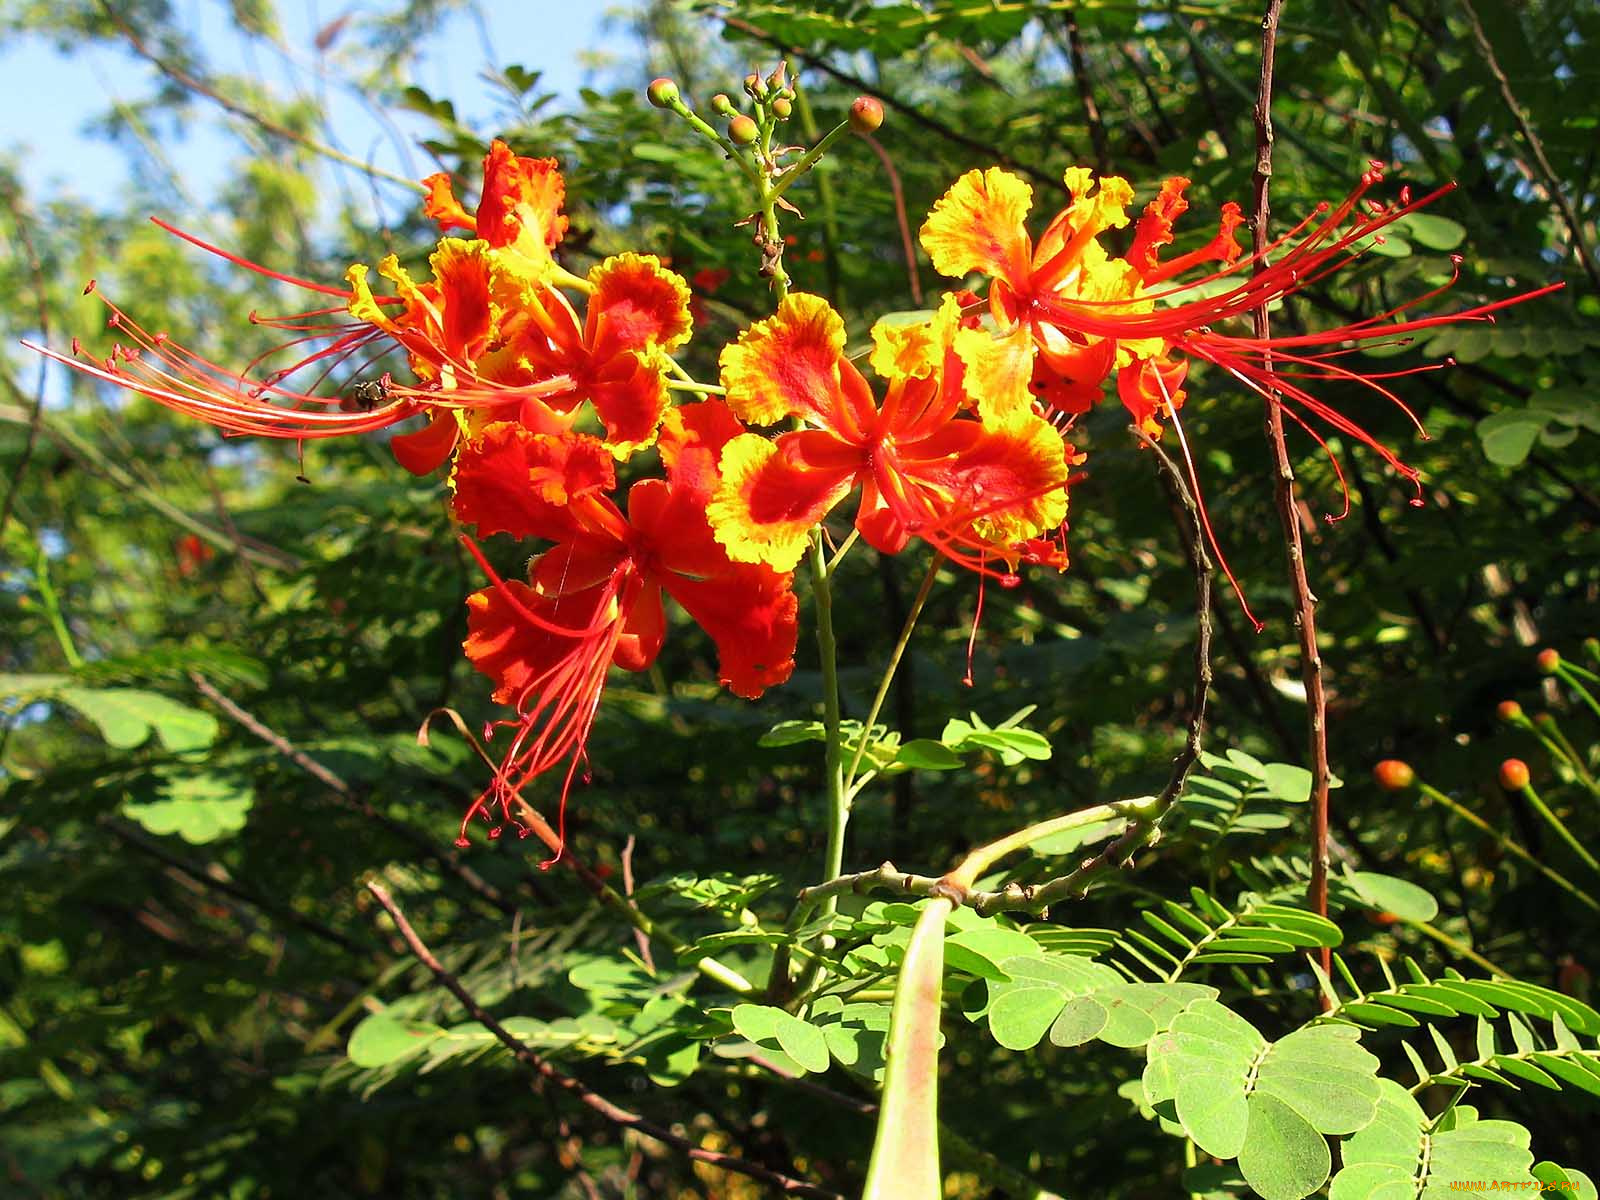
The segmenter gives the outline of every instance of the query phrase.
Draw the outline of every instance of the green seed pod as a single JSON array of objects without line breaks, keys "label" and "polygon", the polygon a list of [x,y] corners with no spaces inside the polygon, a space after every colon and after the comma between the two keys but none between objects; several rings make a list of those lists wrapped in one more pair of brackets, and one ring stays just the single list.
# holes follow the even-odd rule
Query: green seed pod
[{"label": "green seed pod", "polygon": [[759,137],[759,126],[749,115],[741,114],[731,120],[728,127],[728,136],[736,145],[745,146],[753,145]]},{"label": "green seed pod", "polygon": [[780,119],[787,119],[792,115],[793,109],[792,101],[780,96],[771,102],[771,108],[774,115]]},{"label": "green seed pod", "polygon": [[733,116],[737,110],[729,96],[724,93],[718,93],[712,97],[710,104],[714,112],[722,116]]}]

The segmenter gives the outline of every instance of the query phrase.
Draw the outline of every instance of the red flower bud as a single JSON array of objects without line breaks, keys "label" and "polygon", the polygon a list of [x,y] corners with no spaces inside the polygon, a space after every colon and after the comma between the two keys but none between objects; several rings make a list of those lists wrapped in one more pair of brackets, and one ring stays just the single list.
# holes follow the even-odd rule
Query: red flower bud
[{"label": "red flower bud", "polygon": [[1508,791],[1519,791],[1528,786],[1530,779],[1529,768],[1523,760],[1510,758],[1503,761],[1499,769],[1499,781],[1501,786]]},{"label": "red flower bud", "polygon": [[877,99],[866,96],[859,96],[851,105],[848,118],[850,127],[855,133],[865,135],[874,132],[882,125],[884,117],[883,106]]},{"label": "red flower bud", "polygon": [[1555,673],[1561,661],[1561,655],[1553,648],[1548,648],[1539,652],[1535,660],[1536,666],[1540,672],[1547,675]]},{"label": "red flower bud", "polygon": [[1512,700],[1501,701],[1496,710],[1497,716],[1503,721],[1510,723],[1521,722],[1524,718],[1524,714],[1520,704]]},{"label": "red flower bud", "polygon": [[728,127],[728,136],[736,145],[745,146],[754,144],[759,136],[759,126],[749,115],[741,114],[731,120]]},{"label": "red flower bud", "polygon": [[676,84],[672,79],[665,77],[659,77],[652,81],[647,87],[647,98],[652,105],[658,108],[669,108],[678,102],[680,98],[679,90]]},{"label": "red flower bud", "polygon": [[1415,781],[1415,772],[1409,764],[1399,760],[1384,760],[1375,765],[1373,772],[1374,778],[1380,788],[1390,792],[1400,792],[1409,789]]}]

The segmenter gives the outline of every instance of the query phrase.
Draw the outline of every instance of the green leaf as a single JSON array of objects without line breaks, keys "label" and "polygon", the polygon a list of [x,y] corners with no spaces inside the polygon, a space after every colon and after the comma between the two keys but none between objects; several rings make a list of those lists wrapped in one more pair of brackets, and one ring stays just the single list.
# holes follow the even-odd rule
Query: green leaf
[{"label": "green leaf", "polygon": [[1568,1200],[1597,1200],[1597,1188],[1592,1179],[1584,1173],[1572,1168],[1564,1168],[1550,1161],[1536,1163],[1531,1169],[1531,1173],[1544,1187],[1545,1192],[1554,1193]]},{"label": "green leaf", "polygon": [[1392,912],[1403,920],[1426,922],[1432,921],[1438,915],[1438,905],[1433,896],[1420,887],[1407,881],[1374,872],[1356,871],[1348,877],[1350,884],[1357,894],[1374,909]]},{"label": "green leaf", "polygon": [[1478,421],[1476,431],[1486,457],[1496,465],[1508,467],[1518,466],[1526,459],[1541,431],[1545,428],[1546,419],[1529,410],[1506,410],[1485,417]]},{"label": "green leaf", "polygon": [[445,1032],[440,1026],[425,1022],[402,1020],[380,1012],[367,1016],[353,1030],[347,1046],[347,1055],[358,1067],[369,1068],[380,1067],[424,1049]]},{"label": "green leaf", "polygon": [[1294,1108],[1271,1095],[1255,1095],[1250,1100],[1248,1130],[1237,1158],[1244,1178],[1263,1200],[1299,1200],[1320,1188],[1330,1174],[1332,1158],[1328,1143],[1315,1126]]},{"label": "green leaf", "polygon": [[255,796],[248,787],[227,776],[209,773],[170,777],[163,782],[161,790],[164,799],[149,801],[128,800],[120,807],[123,813],[151,833],[164,836],[175,833],[192,845],[206,844],[236,833],[245,826]]},{"label": "green leaf", "polygon": [[962,757],[940,742],[930,739],[915,739],[900,745],[894,761],[895,765],[918,769],[943,771],[958,768],[964,763]]},{"label": "green leaf", "polygon": [[748,1040],[759,1045],[774,1044],[806,1072],[819,1072],[827,1070],[830,1059],[827,1042],[822,1030],[782,1009],[765,1005],[739,1004],[732,1011],[731,1017],[735,1029]]},{"label": "green leaf", "polygon": [[220,725],[210,714],[188,707],[161,694],[134,689],[97,689],[69,686],[58,689],[57,697],[95,723],[108,744],[118,749],[131,749],[144,743],[153,729],[167,750],[178,753],[206,748],[214,742]]},{"label": "green leaf", "polygon": [[1265,765],[1265,786],[1269,796],[1288,803],[1306,803],[1310,797],[1312,782],[1312,773],[1304,768],[1291,764],[1273,762]]}]

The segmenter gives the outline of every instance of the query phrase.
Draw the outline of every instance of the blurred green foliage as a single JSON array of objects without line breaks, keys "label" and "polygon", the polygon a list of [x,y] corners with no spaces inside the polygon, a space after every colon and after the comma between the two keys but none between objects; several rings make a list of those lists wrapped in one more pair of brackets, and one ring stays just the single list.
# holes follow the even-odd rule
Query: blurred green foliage
[{"label": "blurred green foliage", "polygon": [[[802,733],[820,693],[814,658],[757,706],[717,693],[709,645],[678,629],[656,673],[614,679],[569,816],[574,858],[595,866],[695,953],[642,943],[563,866],[541,870],[533,843],[450,844],[485,769],[433,711],[454,706],[476,727],[492,710],[458,650],[475,573],[448,527],[439,480],[405,478],[379,443],[247,444],[39,365],[15,340],[107,345],[90,278],[148,325],[233,364],[266,348],[247,318],[289,294],[220,265],[144,221],[153,212],[275,269],[327,281],[390,250],[419,260],[431,238],[419,215],[386,222],[360,172],[316,153],[325,113],[252,80],[213,75],[171,5],[9,4],[0,25],[75,49],[140,40],[146,90],[109,127],[130,152],[135,184],[94,204],[41,192],[15,160],[3,170],[0,385],[0,704],[0,1164],[6,1195],[81,1197],[755,1196],[760,1186],[687,1161],[530,1081],[408,955],[361,885],[384,880],[447,966],[532,1046],[610,1097],[699,1142],[850,1194],[864,1173],[887,996],[908,907],[847,901],[829,962],[859,990],[793,1015],[698,980],[688,964],[709,953],[761,983],[794,895],[821,867],[821,753]],[[1165,1134],[1136,1056],[1092,1040],[1093,989],[1040,984],[1019,1010],[1038,1047],[1024,1052],[985,1009],[1014,957],[1064,956],[1224,997],[1244,1052],[1317,1020],[1319,992],[1355,1010],[1387,1083],[1360,1084],[1370,1123],[1342,1152],[1345,1165],[1385,1161],[1466,1082],[1475,1091],[1436,1126],[1440,1154],[1483,1124],[1515,1171],[1535,1157],[1593,1170],[1600,1111],[1584,1076],[1594,1037],[1558,999],[1428,998],[1440,979],[1502,972],[1580,1003],[1591,998],[1596,912],[1510,851],[1507,839],[1591,897],[1600,890],[1534,807],[1494,785],[1495,763],[1515,752],[1580,839],[1599,836],[1595,718],[1571,684],[1536,672],[1534,650],[1553,644],[1578,661],[1600,598],[1596,120],[1600,11],[1576,2],[1290,0],[1277,52],[1275,228],[1343,195],[1371,158],[1392,164],[1387,191],[1459,185],[1385,246],[1274,315],[1291,331],[1385,311],[1460,274],[1426,312],[1465,306],[1562,279],[1567,291],[1489,323],[1449,328],[1368,370],[1440,367],[1394,383],[1428,429],[1355,386],[1324,391],[1424,473],[1423,507],[1362,448],[1337,444],[1352,494],[1349,518],[1329,459],[1307,438],[1293,442],[1330,687],[1340,978],[1318,980],[1295,951],[1331,936],[1304,911],[1303,701],[1258,401],[1218,375],[1192,377],[1185,418],[1217,534],[1266,631],[1220,602],[1211,770],[1193,781],[1164,842],[1087,898],[952,962],[942,1057],[950,1196],[1026,1195],[1025,1180],[1071,1195],[1250,1194],[1233,1174]],[[903,240],[957,174],[999,161],[1031,180],[1038,217],[1063,201],[1061,168],[1080,161],[1128,175],[1145,199],[1166,174],[1192,177],[1195,220],[1249,191],[1259,12],[1232,0],[1138,3],[655,0],[614,18],[615,63],[568,109],[541,91],[537,45],[502,46],[499,126],[473,128],[411,80],[414,50],[452,5],[392,4],[343,28],[331,69],[382,104],[429,119],[425,151],[470,180],[491,135],[563,162],[573,220],[568,266],[627,248],[661,254],[684,274],[728,270],[683,361],[709,380],[718,347],[769,308],[736,178],[712,150],[644,103],[644,81],[668,73],[699,103],[787,53],[803,84],[795,140],[814,141],[866,90],[886,103],[881,151],[850,137],[793,194],[789,271],[843,311],[856,341],[882,313],[919,308],[937,280]],[[964,687],[976,588],[949,576],[935,590],[885,715],[912,758],[859,801],[846,863],[939,873],[968,847],[1055,812],[1160,788],[1188,707],[1192,586],[1165,493],[1109,403],[1074,431],[1090,462],[1072,496],[1070,572],[988,591]],[[862,718],[924,563],[856,553],[838,579],[846,716]],[[194,83],[228,100],[235,182],[204,212],[188,207],[158,148],[174,124],[220,110]],[[1382,757],[1402,758],[1499,838],[1437,803],[1377,790],[1367,772]],[[1049,757],[969,740],[1025,706]],[[230,7],[238,36],[272,47],[279,21],[267,2]],[[1172,941],[1140,912],[1221,941],[1171,972]],[[1513,1067],[1540,1055],[1580,1064],[1560,1095]],[[1493,713],[1506,697],[1551,720],[1506,726]],[[1026,881],[1056,873],[1037,855],[1006,876]],[[1342,1114],[1311,1127],[1317,1144],[1351,1126]]]}]

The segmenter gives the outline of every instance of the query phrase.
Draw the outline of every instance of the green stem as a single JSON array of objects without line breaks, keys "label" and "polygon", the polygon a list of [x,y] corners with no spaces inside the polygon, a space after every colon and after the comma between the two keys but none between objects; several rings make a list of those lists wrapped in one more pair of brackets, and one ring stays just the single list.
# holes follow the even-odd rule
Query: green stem
[{"label": "green stem", "polygon": [[1600,902],[1537,859],[1531,852],[1496,829],[1483,819],[1440,791],[1420,781],[1418,787],[1425,798],[1441,804],[1497,843],[1502,849],[1527,863],[1557,886],[1594,911],[1600,912]]},{"label": "green stem", "polygon": [[84,665],[62,613],[59,597],[50,578],[48,557],[42,543],[37,543],[35,557],[35,581],[47,618],[64,656],[71,667],[77,669]]},{"label": "green stem", "polygon": [[770,193],[770,199],[775,200],[779,197],[803,175],[810,170],[832,145],[849,130],[849,122],[841,122],[799,160],[784,170],[773,182]]},{"label": "green stem", "polygon": [[906,650],[913,631],[939,570],[939,559],[935,557],[910,608],[868,713],[863,722],[861,734],[851,763],[844,775],[843,786],[847,795],[851,797],[856,793],[853,787],[873,727],[882,709],[899,665]]},{"label": "green stem", "polygon": [[1531,785],[1526,785],[1521,789],[1523,794],[1541,816],[1557,834],[1590,869],[1600,875],[1600,862],[1573,834],[1569,828],[1546,804]]},{"label": "green stem", "polygon": [[[842,763],[841,716],[837,668],[837,651],[832,618],[831,575],[824,556],[820,526],[811,536],[810,557],[823,694],[825,745],[825,785],[828,810],[827,840],[823,881],[830,881],[840,876],[843,870],[844,842],[850,807],[844,786]],[[836,912],[836,897],[830,896],[825,903],[825,913]]]},{"label": "green stem", "polygon": [[714,395],[719,396],[726,395],[726,389],[720,385],[700,383],[689,379],[667,379],[666,386],[670,389],[691,392],[706,395]]},{"label": "green stem", "polygon": [[[1600,704],[1579,679],[1578,674],[1582,669],[1568,663],[1564,660],[1558,660],[1556,673],[1571,689],[1577,693],[1596,716],[1600,716]],[[1593,678],[1591,673],[1584,671],[1582,673]]]},{"label": "green stem", "polygon": [[1510,974],[1476,951],[1471,947],[1427,922],[1407,919],[1401,919],[1405,925],[1418,931],[1438,942],[1456,956],[1480,966],[1494,976],[1501,978],[1513,978]]}]

